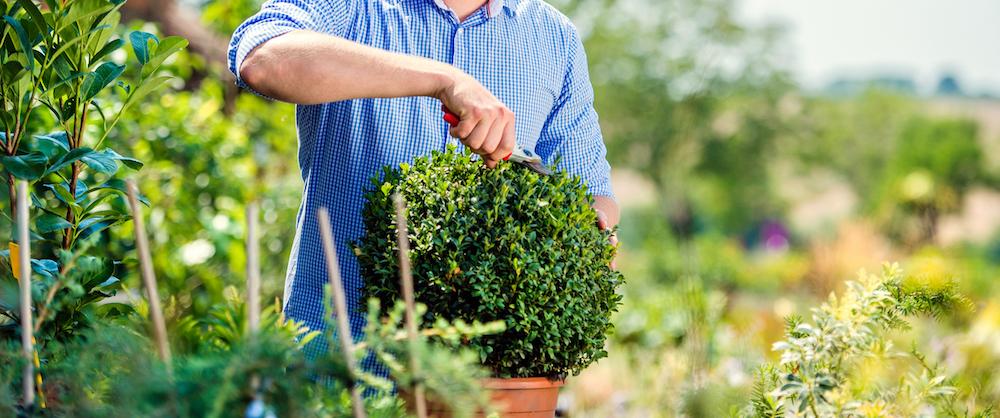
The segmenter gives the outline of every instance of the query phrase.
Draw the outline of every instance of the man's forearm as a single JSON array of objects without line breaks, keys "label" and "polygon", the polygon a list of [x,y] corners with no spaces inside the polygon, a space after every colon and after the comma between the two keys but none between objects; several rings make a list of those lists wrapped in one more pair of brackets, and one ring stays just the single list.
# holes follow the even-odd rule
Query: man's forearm
[{"label": "man's forearm", "polygon": [[261,93],[280,100],[298,104],[315,104],[359,98],[425,96],[440,97],[458,71],[449,65],[424,58],[389,52],[340,38],[300,29],[269,40],[252,51],[243,62],[239,69],[242,79],[251,87]]}]

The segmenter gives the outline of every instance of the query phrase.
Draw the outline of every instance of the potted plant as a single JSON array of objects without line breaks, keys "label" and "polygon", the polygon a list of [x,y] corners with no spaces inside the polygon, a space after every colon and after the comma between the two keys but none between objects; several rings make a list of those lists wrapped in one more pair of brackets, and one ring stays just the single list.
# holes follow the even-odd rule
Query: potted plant
[{"label": "potted plant", "polygon": [[490,171],[480,162],[451,148],[394,168],[386,168],[367,193],[363,216],[366,233],[355,245],[364,281],[363,298],[378,298],[384,306],[399,298],[397,245],[392,195],[395,191],[405,196],[416,301],[427,306],[426,320],[503,321],[507,328],[500,333],[468,339],[463,343],[477,353],[481,362],[494,376],[484,381],[502,413],[552,417],[559,388],[567,375],[578,373],[593,362],[607,355],[603,344],[612,327],[611,316],[621,302],[616,290],[623,276],[609,267],[616,249],[609,242],[611,231],[600,230],[586,189],[578,178],[558,172],[548,177],[514,164],[503,164]]}]

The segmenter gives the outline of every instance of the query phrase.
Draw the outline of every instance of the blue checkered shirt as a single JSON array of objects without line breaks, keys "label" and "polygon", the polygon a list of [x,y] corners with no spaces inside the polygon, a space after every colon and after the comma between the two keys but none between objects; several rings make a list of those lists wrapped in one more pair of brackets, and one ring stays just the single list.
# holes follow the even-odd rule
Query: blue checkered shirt
[{"label": "blue checkered shirt", "polygon": [[[593,93],[582,43],[574,26],[566,17],[541,0],[492,0],[461,23],[441,0],[270,0],[234,32],[229,51],[229,64],[240,85],[246,88],[237,70],[251,50],[272,38],[294,30],[308,30],[341,37],[381,49],[425,57],[454,65],[474,77],[513,111],[516,117],[516,138],[521,147],[537,152],[549,165],[558,160],[558,168],[580,176],[594,195],[612,196],[606,152],[593,104]],[[312,329],[324,329],[324,286],[328,282],[316,217],[317,207],[329,207],[351,317],[350,322],[355,339],[362,333],[365,319],[358,311],[362,278],[350,244],[364,233],[360,215],[363,203],[363,191],[383,166],[398,164],[460,142],[450,137],[437,100],[426,96],[388,99],[358,99],[318,105],[300,105],[296,108],[299,148],[298,159],[304,183],[304,196],[297,218],[296,234],[291,253],[284,292],[286,316],[303,321]],[[320,343],[306,350],[315,354],[327,349],[322,337]],[[368,368],[384,373],[374,362],[366,361]]]}]

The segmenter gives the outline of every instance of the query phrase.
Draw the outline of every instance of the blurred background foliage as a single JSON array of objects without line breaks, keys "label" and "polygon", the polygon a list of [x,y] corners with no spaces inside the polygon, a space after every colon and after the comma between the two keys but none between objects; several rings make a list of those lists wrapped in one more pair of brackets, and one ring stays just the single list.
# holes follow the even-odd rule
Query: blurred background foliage
[{"label": "blurred background foliage", "polygon": [[[571,381],[562,399],[572,416],[724,416],[742,405],[749,395],[755,366],[776,358],[770,344],[782,337],[785,315],[804,314],[862,268],[874,270],[885,260],[899,261],[913,279],[927,284],[955,280],[976,309],[934,320],[917,320],[911,330],[894,334],[901,341],[915,340],[930,361],[943,367],[971,412],[1000,404],[1000,264],[1000,133],[995,129],[1000,112],[998,99],[922,96],[873,84],[856,94],[824,94],[799,87],[785,67],[788,52],[782,26],[743,24],[735,14],[735,0],[552,0],[577,24],[584,38],[619,201],[623,208],[619,265],[629,282],[608,357]],[[297,162],[293,107],[235,91],[223,59],[229,32],[259,8],[260,0],[129,1],[123,13],[138,29],[188,37],[192,47],[167,64],[181,77],[168,92],[149,98],[108,136],[113,144],[148,164],[137,176],[151,203],[148,225],[172,327],[184,326],[175,319],[186,313],[204,315],[237,293],[244,279],[243,223],[246,203],[256,199],[262,207],[262,262],[265,296],[280,297],[301,191]],[[122,256],[133,248],[128,224],[106,239],[109,254]],[[122,279],[137,289],[138,275],[129,270]],[[892,373],[872,364],[873,373],[891,381]]]}]

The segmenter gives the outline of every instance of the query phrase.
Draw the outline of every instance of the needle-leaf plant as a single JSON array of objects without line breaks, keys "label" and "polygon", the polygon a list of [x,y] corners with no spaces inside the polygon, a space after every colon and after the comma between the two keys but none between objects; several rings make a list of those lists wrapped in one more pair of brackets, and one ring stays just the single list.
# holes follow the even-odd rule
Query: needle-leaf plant
[{"label": "needle-leaf plant", "polygon": [[[795,316],[786,319],[785,339],[774,344],[773,349],[780,353],[779,365],[764,365],[757,373],[751,401],[739,416],[760,418],[767,417],[853,417],[886,416],[928,417],[934,416],[969,417],[969,413],[957,411],[954,406],[957,390],[939,368],[931,364],[915,348],[905,351],[895,350],[889,331],[909,328],[907,318],[916,315],[940,316],[952,310],[969,308],[970,302],[956,291],[954,283],[926,284],[906,275],[895,265],[886,265],[881,274],[862,273],[857,281],[848,282],[846,291],[840,296],[832,295],[826,303],[812,310],[811,321]],[[865,363],[890,363],[899,369],[896,380],[882,383],[865,374]]]},{"label": "needle-leaf plant", "polygon": [[497,377],[542,377],[558,378],[577,373],[605,355],[605,338],[612,328],[611,317],[622,299],[615,291],[624,279],[609,266],[616,250],[609,240],[611,231],[598,229],[592,198],[580,180],[561,171],[547,177],[510,162],[490,171],[481,161],[451,149],[415,159],[413,163],[385,169],[366,194],[363,215],[366,235],[356,243],[356,252],[365,281],[364,298],[379,298],[384,306],[399,298],[397,243],[392,193],[400,192],[405,199],[416,301],[426,305],[428,320],[504,321],[505,332],[470,339],[464,343],[478,353],[481,362]]}]

